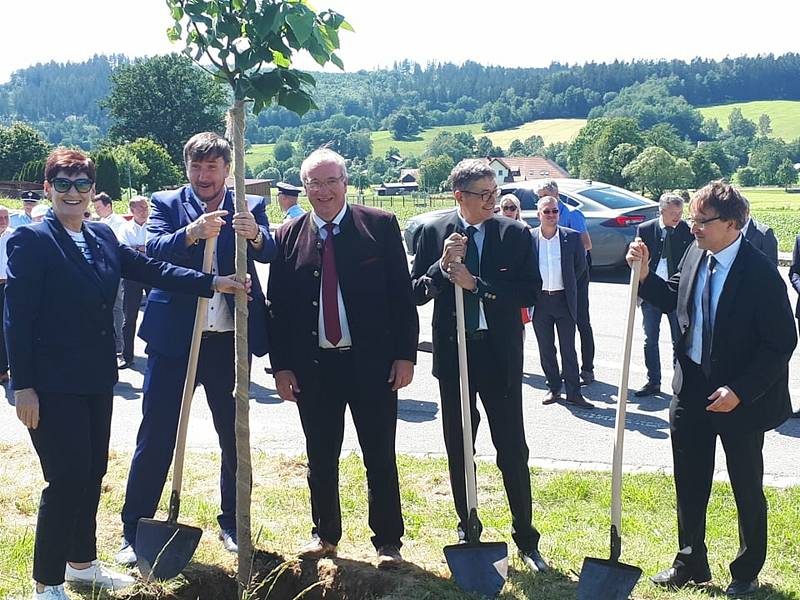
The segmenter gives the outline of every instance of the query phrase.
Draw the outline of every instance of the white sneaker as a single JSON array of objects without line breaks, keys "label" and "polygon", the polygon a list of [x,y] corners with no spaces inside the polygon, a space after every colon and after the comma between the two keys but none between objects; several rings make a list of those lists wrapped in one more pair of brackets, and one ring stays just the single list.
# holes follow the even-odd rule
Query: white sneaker
[{"label": "white sneaker", "polygon": [[36,584],[34,584],[34,591],[32,596],[32,600],[70,600],[70,597],[66,593],[63,585],[53,586],[44,586],[44,591],[40,593],[36,591]]},{"label": "white sneaker", "polygon": [[115,561],[120,564],[126,566],[132,566],[137,564],[137,557],[133,548],[124,538],[120,550],[115,555]]},{"label": "white sneaker", "polygon": [[136,581],[133,577],[126,574],[114,572],[108,569],[98,560],[94,560],[89,568],[83,569],[76,569],[67,564],[66,568],[65,577],[66,581],[70,583],[108,589],[114,591],[123,589],[131,585]]}]

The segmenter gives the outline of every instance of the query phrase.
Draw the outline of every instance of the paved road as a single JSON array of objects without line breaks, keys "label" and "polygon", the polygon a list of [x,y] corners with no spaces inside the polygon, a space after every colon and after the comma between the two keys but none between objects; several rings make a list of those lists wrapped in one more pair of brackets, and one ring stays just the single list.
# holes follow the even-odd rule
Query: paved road
[{"label": "paved road", "polygon": [[[525,424],[532,465],[556,468],[609,469],[615,414],[614,399],[620,374],[623,323],[627,302],[627,276],[624,272],[595,276],[591,286],[591,314],[597,348],[596,373],[598,381],[584,389],[585,396],[598,406],[592,411],[558,405],[542,406],[540,401],[545,388],[532,329],[527,330],[523,391]],[[431,375],[431,354],[420,353],[414,382],[400,393],[397,446],[399,452],[418,455],[443,455],[444,451],[439,417],[438,390],[435,379]],[[304,441],[295,405],[280,401],[275,392],[273,379],[263,371],[269,360],[263,358],[254,360],[251,390],[251,427],[252,445],[256,451],[295,454],[304,452]],[[669,397],[664,394],[640,400],[633,397],[628,409],[625,455],[625,469],[633,471],[672,471],[667,410]],[[133,449],[140,415],[141,386],[145,362],[141,340],[138,345],[135,369],[123,371],[117,387],[112,432],[112,447],[129,451]],[[793,419],[768,435],[765,442],[766,470],[768,482],[777,485],[800,484],[800,419]],[[189,446],[195,449],[214,449],[217,440],[201,388],[195,396],[189,434]],[[27,434],[15,417],[13,408],[8,402],[0,402],[0,442],[28,442]],[[646,380],[643,359],[641,322],[637,310],[630,388],[638,387]],[[486,421],[481,426],[477,447],[480,458],[491,460],[494,454]],[[796,407],[800,404],[800,358],[793,358],[790,383]],[[430,340],[431,303],[420,309],[421,340]],[[662,341],[663,382],[671,381],[671,368],[666,367],[670,350],[666,325]],[[343,448],[345,452],[359,450],[355,433],[349,420]],[[717,476],[724,480],[724,455],[718,450]],[[0,389],[0,396],[9,391]]]}]

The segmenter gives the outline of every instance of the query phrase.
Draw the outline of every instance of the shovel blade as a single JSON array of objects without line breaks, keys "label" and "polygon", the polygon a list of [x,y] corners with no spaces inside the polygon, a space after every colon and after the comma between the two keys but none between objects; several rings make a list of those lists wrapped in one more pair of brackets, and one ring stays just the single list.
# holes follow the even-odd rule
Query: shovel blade
[{"label": "shovel blade", "polygon": [[189,564],[198,545],[202,534],[202,529],[174,522],[153,520],[143,518],[138,521],[135,549],[137,557],[137,565],[143,577],[148,580],[166,580],[174,578]]},{"label": "shovel blade", "polygon": [[508,551],[506,542],[489,542],[485,543],[472,543],[451,545],[444,547],[444,553],[448,566],[457,585],[465,592],[476,593],[491,597],[496,596],[502,589],[507,578],[508,566]]},{"label": "shovel blade", "polygon": [[577,596],[578,600],[627,600],[642,574],[641,568],[610,560],[585,557],[583,564],[578,585]]}]

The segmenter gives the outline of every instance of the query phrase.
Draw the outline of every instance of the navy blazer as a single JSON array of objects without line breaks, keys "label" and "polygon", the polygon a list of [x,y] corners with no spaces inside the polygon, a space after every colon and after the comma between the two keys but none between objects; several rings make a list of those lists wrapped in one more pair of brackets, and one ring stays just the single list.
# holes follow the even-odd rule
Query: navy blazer
[{"label": "navy blazer", "polygon": [[82,231],[94,257],[94,266],[88,263],[53,212],[49,210],[43,222],[18,228],[8,240],[8,260],[5,307],[5,334],[14,389],[34,388],[38,392],[77,394],[111,393],[117,380],[117,369],[112,311],[121,277],[187,295],[213,297],[211,276],[151,259],[120,243],[111,229],[103,223],[83,222]]},{"label": "navy blazer", "polygon": [[[728,386],[737,394],[742,403],[729,413],[711,413],[712,422],[718,431],[765,431],[777,427],[792,414],[788,385],[788,364],[797,342],[797,335],[785,285],[779,273],[764,255],[743,239],[737,255],[726,278],[714,319],[712,338],[710,383],[715,387]],[[695,280],[700,263],[705,260],[706,252],[693,243],[687,251],[678,270],[668,282],[651,272],[639,287],[639,295],[666,313],[675,310],[681,334],[676,347],[677,362],[673,382],[673,391],[679,398],[684,394],[683,369],[689,359],[686,353],[687,337],[692,317]]]},{"label": "navy blazer", "polygon": [[772,228],[759,222],[752,217],[750,224],[745,235],[745,239],[754,247],[766,255],[769,260],[776,266],[778,265],[778,243]]},{"label": "navy blazer", "polygon": [[[476,292],[481,299],[498,367],[498,377],[505,373],[507,385],[519,384],[523,355],[523,326],[520,316],[520,308],[534,306],[541,283],[538,269],[533,260],[531,237],[525,224],[502,216],[493,216],[484,222],[484,237]],[[433,321],[433,374],[437,377],[458,377],[458,365],[454,286],[442,272],[440,264],[445,239],[455,232],[466,235],[457,210],[424,224],[418,237],[411,277],[415,304],[422,305],[434,299]]]},{"label": "navy blazer", "polygon": [[[573,229],[557,226],[557,233],[561,240],[561,268],[567,305],[571,316],[577,321],[577,297],[578,281],[585,276],[588,269],[585,250],[581,238],[581,234]],[[533,240],[534,263],[539,273],[539,244],[541,227],[537,227],[530,232]],[[533,312],[535,316],[535,306]]]},{"label": "navy blazer", "polygon": [[[186,247],[186,228],[202,214],[203,210],[187,184],[178,190],[155,193],[152,197],[152,212],[148,221],[146,251],[148,256],[198,270],[202,269],[202,263],[205,241]],[[156,287],[150,293],[138,336],[148,343],[147,350],[175,358],[187,355],[190,345],[198,298],[186,294],[176,293]],[[267,263],[276,256],[276,246],[269,230],[264,197],[247,195],[248,206],[261,230],[264,237],[262,249],[256,250],[248,243],[247,270],[251,278],[252,285],[248,307],[248,341],[250,353],[262,357],[268,351],[265,297],[253,261]],[[219,275],[235,274],[235,234],[232,227],[234,209],[233,190],[228,190],[219,209],[228,211],[217,241]],[[233,315],[235,299],[231,294],[224,296]]]}]

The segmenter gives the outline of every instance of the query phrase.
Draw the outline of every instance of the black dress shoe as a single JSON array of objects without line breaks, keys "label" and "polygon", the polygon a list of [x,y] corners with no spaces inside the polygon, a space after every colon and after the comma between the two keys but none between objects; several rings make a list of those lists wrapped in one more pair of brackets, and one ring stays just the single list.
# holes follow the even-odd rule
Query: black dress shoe
[{"label": "black dress shoe", "polygon": [[660,385],[647,382],[649,383],[646,384],[638,390],[634,392],[634,396],[639,397],[643,397],[652,395],[660,393]]},{"label": "black dress shoe", "polygon": [[581,408],[588,409],[594,409],[595,407],[590,403],[581,395],[574,396],[569,396],[565,399],[567,403]]},{"label": "black dress shoe", "polygon": [[670,567],[650,577],[651,582],[657,585],[674,589],[684,588],[691,580],[698,584],[707,582],[711,580],[711,573],[707,566],[703,571],[696,573],[685,567],[675,568],[677,567]]},{"label": "black dress shoe", "polygon": [[542,405],[549,405],[557,402],[561,399],[560,392],[555,392],[551,390],[547,392],[542,401]]},{"label": "black dress shoe", "polygon": [[747,581],[734,579],[728,587],[725,592],[727,596],[736,598],[744,596],[749,596],[755,594],[759,588],[759,584],[757,578],[751,581]]},{"label": "black dress shoe", "polygon": [[580,371],[580,385],[589,385],[595,381],[595,376],[593,371],[582,370],[584,371]]},{"label": "black dress shoe", "polygon": [[528,551],[520,551],[519,556],[529,571],[536,573],[537,572],[545,572],[549,571],[549,567],[537,549],[533,549]]}]

